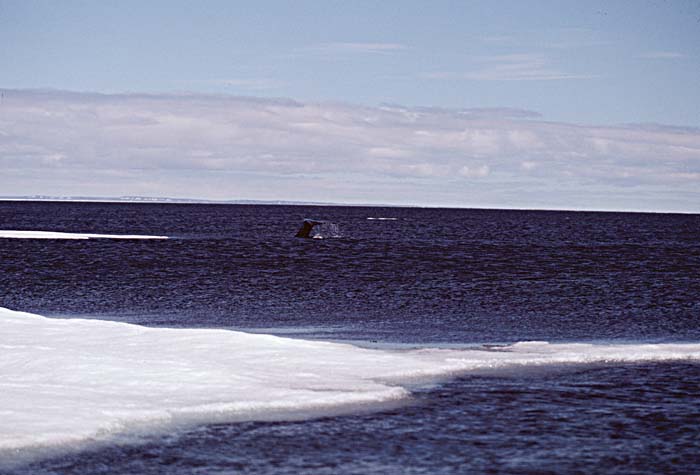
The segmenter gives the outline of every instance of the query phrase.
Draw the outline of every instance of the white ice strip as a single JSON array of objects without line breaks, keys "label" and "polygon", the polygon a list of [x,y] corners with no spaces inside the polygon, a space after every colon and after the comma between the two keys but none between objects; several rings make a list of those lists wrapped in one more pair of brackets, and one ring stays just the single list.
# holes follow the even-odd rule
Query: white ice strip
[{"label": "white ice strip", "polygon": [[399,218],[393,217],[368,217],[365,219],[370,220],[389,221],[394,221],[398,219]]},{"label": "white ice strip", "polygon": [[0,454],[27,447],[68,446],[138,430],[160,430],[176,424],[267,419],[307,418],[359,407],[371,408],[410,396],[405,386],[427,377],[443,377],[474,370],[532,365],[653,360],[700,359],[700,344],[660,344],[614,345],[522,343],[500,348],[388,350],[365,349],[346,344],[299,340],[224,330],[182,329],[159,329],[99,320],[55,319],[0,308]]},{"label": "white ice strip", "polygon": [[29,231],[7,230],[0,230],[0,238],[31,239],[72,239],[76,240],[93,239],[168,239],[168,236],[134,235],[122,235],[100,234],[77,233],[73,233],[46,231]]}]

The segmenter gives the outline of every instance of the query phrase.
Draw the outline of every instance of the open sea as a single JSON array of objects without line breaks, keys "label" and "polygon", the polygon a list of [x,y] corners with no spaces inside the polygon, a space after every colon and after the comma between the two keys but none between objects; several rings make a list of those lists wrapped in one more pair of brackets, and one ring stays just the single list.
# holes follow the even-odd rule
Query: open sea
[{"label": "open sea", "polygon": [[[128,428],[77,443],[55,444],[27,457],[42,430],[28,431],[34,439],[0,453],[0,474],[441,474],[700,473],[700,361],[696,356],[700,341],[700,215],[377,207],[29,202],[0,202],[0,230],[164,236],[169,239],[68,239],[0,238],[0,307],[62,320],[78,318],[184,330],[176,335],[202,335],[194,329],[220,329],[303,340],[344,343],[383,354],[443,354],[432,350],[513,355],[538,350],[513,364],[464,366],[428,380],[402,384],[411,394],[391,404],[364,404],[353,409],[278,416],[222,417],[170,427],[142,428],[132,437]],[[39,367],[3,387],[3,353],[18,358],[13,345],[2,345],[3,322],[0,318],[0,391],[47,387]],[[325,221],[314,229],[319,239],[294,238],[304,217]],[[0,433],[12,430],[6,421],[22,409],[0,409]],[[177,358],[202,349],[179,341]],[[258,363],[261,376],[276,369],[262,358]],[[156,389],[134,379],[135,390],[147,393]],[[160,350],[150,341],[139,349],[149,355]],[[657,350],[667,353],[661,360],[649,357]],[[22,355],[29,365],[35,352]],[[362,364],[352,376],[362,378]],[[31,413],[32,398],[24,406]]]}]

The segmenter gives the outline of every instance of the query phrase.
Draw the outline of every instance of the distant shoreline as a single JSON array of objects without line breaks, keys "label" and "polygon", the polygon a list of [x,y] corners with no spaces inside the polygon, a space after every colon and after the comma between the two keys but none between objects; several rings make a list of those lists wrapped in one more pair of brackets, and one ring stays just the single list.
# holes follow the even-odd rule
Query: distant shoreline
[{"label": "distant shoreline", "polygon": [[213,200],[163,197],[86,197],[78,196],[74,197],[46,196],[0,196],[0,201],[36,201],[59,202],[94,202],[117,203],[152,203],[161,204],[165,203],[188,204],[259,204],[282,205],[307,205],[330,206],[384,206],[382,205],[350,205],[342,203],[313,202],[274,200]]},{"label": "distant shoreline", "polygon": [[682,211],[628,210],[602,209],[576,209],[554,208],[514,208],[479,206],[422,205],[374,203],[348,203],[326,202],[289,201],[281,200],[213,200],[163,197],[93,197],[71,196],[67,197],[34,195],[32,196],[0,196],[0,202],[53,202],[76,203],[109,203],[132,204],[190,204],[223,205],[296,206],[338,207],[397,208],[430,209],[462,209],[500,211],[539,211],[562,212],[599,213],[667,214],[680,215],[700,215],[700,212]]}]

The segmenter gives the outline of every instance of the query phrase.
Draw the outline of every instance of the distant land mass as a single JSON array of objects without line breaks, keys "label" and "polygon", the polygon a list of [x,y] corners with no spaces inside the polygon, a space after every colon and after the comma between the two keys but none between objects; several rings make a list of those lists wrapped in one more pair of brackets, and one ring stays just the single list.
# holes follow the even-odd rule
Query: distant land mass
[{"label": "distant land mass", "polygon": [[317,202],[313,201],[275,200],[216,200],[188,198],[136,196],[104,197],[84,196],[23,195],[21,196],[0,196],[0,201],[31,201],[64,202],[122,203],[199,204],[228,204],[251,205],[277,205],[300,206],[326,206],[367,207],[382,208],[386,207],[397,208],[432,208],[455,209],[489,209],[539,211],[599,212],[604,213],[619,213],[666,214],[686,214],[693,215],[699,213],[693,212],[671,211],[646,211],[615,209],[573,209],[550,207],[515,207],[511,208],[484,206],[461,206],[370,203]]},{"label": "distant land mass", "polygon": [[372,204],[353,204],[329,202],[290,201],[280,200],[216,200],[162,197],[134,196],[106,197],[78,196],[26,195],[28,196],[0,196],[0,201],[54,201],[81,202],[152,203],[200,204],[241,204],[264,205],[286,205],[309,206],[357,206],[380,207],[406,207],[406,205]]}]

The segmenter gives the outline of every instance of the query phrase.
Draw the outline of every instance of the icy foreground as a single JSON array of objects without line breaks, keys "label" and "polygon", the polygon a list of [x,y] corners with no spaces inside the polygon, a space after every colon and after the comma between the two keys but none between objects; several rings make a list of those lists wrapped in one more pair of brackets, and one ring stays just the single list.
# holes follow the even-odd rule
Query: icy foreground
[{"label": "icy foreground", "polygon": [[16,449],[67,446],[145,430],[158,431],[180,424],[266,419],[306,418],[360,408],[370,408],[410,396],[404,385],[429,377],[441,377],[482,369],[575,363],[657,360],[700,359],[700,344],[620,345],[550,344],[543,342],[520,343],[507,347],[457,350],[427,349],[396,351],[365,349],[343,344],[281,338],[273,336],[221,330],[149,328],[110,321],[51,319],[0,307],[0,455]]},{"label": "icy foreground", "polygon": [[0,238],[31,239],[74,239],[72,240],[99,239],[169,239],[166,236],[132,235],[89,234],[83,233],[71,233],[47,231],[27,231],[5,230],[0,230]]}]

